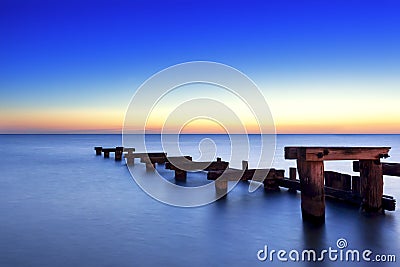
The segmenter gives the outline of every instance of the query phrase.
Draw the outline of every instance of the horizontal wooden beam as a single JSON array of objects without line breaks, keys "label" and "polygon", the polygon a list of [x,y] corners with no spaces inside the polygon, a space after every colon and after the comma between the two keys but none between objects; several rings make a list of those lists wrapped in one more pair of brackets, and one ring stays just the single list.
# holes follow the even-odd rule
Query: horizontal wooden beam
[{"label": "horizontal wooden beam", "polygon": [[173,161],[174,162],[183,162],[186,160],[192,161],[192,157],[190,156],[178,156],[174,157],[141,157],[140,163],[155,163],[162,164],[164,163]]},{"label": "horizontal wooden beam", "polygon": [[114,148],[102,148],[102,152],[108,152],[108,153],[112,152],[121,151],[121,152],[123,151],[123,147],[118,147]]},{"label": "horizontal wooden beam", "polygon": [[[400,163],[383,163],[382,161],[382,167],[383,175],[394,176],[399,176],[400,178]],[[355,172],[360,172],[359,161],[354,161],[353,164],[353,171]]]},{"label": "horizontal wooden beam", "polygon": [[351,175],[339,173],[339,172],[330,171],[326,171],[324,172],[325,180],[325,186],[347,191],[351,191]]},{"label": "horizontal wooden beam", "polygon": [[296,159],[308,161],[340,160],[377,160],[377,159],[389,157],[388,153],[391,148],[389,147],[303,147],[285,147],[285,159]]},{"label": "horizontal wooden beam", "polygon": [[167,156],[167,154],[163,152],[150,152],[148,153],[139,153],[125,154],[125,157],[142,158],[155,158],[157,157],[162,158],[160,157],[166,158]]},{"label": "horizontal wooden beam", "polygon": [[166,163],[165,168],[167,169],[174,170],[195,171],[215,171],[224,170],[229,167],[229,162],[221,161],[215,161],[213,162],[187,162],[179,163],[179,166],[175,166],[175,165],[169,162]]},{"label": "horizontal wooden beam", "polygon": [[[212,171],[208,172],[207,177],[208,180],[215,180],[221,178],[218,180],[231,181],[247,181],[251,180],[262,181],[265,179],[279,179],[284,177],[284,170],[268,169],[250,169],[244,170],[232,169],[228,169],[224,171]],[[223,175],[223,177],[220,176]]]}]

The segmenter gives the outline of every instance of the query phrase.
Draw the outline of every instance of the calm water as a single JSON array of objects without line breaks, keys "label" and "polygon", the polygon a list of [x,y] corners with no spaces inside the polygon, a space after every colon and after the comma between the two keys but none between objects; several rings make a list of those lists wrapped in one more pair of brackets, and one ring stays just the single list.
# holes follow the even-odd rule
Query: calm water
[{"label": "calm water", "polygon": [[[266,245],[271,249],[297,250],[310,249],[321,250],[330,247],[336,248],[336,239],[346,238],[350,248],[362,250],[371,249],[375,253],[400,255],[400,211],[387,212],[385,216],[370,218],[360,215],[357,208],[328,201],[326,211],[326,225],[316,228],[303,224],[300,211],[300,195],[289,194],[286,190],[276,193],[265,193],[261,188],[250,195],[247,184],[239,184],[225,199],[203,207],[186,209],[168,206],[150,198],[136,185],[123,163],[95,156],[93,146],[115,146],[121,144],[121,135],[0,135],[0,241],[0,266],[58,267],[67,266],[245,266],[283,266],[287,263],[257,261],[256,253]],[[283,160],[283,147],[288,145],[391,146],[391,157],[386,161],[400,162],[400,140],[398,135],[279,135],[273,167],[287,169],[296,162]],[[213,138],[218,147],[218,155],[225,159],[229,151],[226,136],[210,136],[188,135],[181,138],[182,150],[189,155],[198,156],[198,141],[206,137]],[[385,193],[400,199],[400,178],[385,176]],[[326,164],[326,169],[351,173],[351,162],[335,162]],[[204,174],[195,174],[188,182],[196,183],[204,179]],[[154,151],[160,147],[156,138],[148,140]],[[369,266],[396,266],[396,263],[370,263]],[[323,266],[343,266],[343,263],[325,261]],[[260,145],[256,137],[251,137],[252,149]],[[292,265],[315,266],[314,263],[288,263]],[[172,177],[174,173],[161,170],[167,177]]]}]

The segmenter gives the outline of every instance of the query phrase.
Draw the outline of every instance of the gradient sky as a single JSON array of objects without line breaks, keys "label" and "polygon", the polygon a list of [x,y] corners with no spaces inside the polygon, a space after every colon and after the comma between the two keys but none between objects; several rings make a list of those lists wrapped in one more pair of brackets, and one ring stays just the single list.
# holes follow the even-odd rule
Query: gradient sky
[{"label": "gradient sky", "polygon": [[400,1],[354,1],[350,0],[324,1],[144,1],[35,1],[1,0],[0,5],[0,133],[24,133],[119,132],[122,127],[125,111],[134,92],[147,78],[159,71],[174,64],[196,60],[216,61],[232,66],[249,76],[262,90],[270,106],[279,133],[400,133]]}]

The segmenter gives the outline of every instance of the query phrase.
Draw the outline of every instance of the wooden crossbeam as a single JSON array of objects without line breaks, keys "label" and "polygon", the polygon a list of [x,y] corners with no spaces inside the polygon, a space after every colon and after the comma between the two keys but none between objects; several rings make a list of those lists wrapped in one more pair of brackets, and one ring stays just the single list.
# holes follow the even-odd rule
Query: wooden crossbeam
[{"label": "wooden crossbeam", "polygon": [[391,148],[389,147],[304,147],[298,146],[300,147],[285,147],[285,159],[297,159],[307,161],[313,161],[336,160],[377,160],[377,159],[389,157],[388,153]]},{"label": "wooden crossbeam", "polygon": [[[249,169],[245,170],[233,169],[228,169],[224,171],[212,171],[208,172],[207,177],[208,180],[215,180],[220,178],[220,180],[233,181],[247,181],[252,180],[263,181],[264,179],[283,178],[284,174],[284,170],[266,169]],[[223,174],[223,177],[220,176]]]},{"label": "wooden crossbeam", "polygon": [[227,168],[229,164],[228,162],[222,161],[215,161],[213,162],[184,162],[179,164],[179,166],[175,166],[175,165],[169,162],[166,163],[166,169],[174,170],[195,171],[214,171],[223,170]]},{"label": "wooden crossbeam", "polygon": [[162,164],[168,162],[176,162],[183,161],[187,160],[192,161],[192,157],[190,156],[180,156],[170,157],[165,156],[161,157],[141,157],[141,163],[153,163]]}]

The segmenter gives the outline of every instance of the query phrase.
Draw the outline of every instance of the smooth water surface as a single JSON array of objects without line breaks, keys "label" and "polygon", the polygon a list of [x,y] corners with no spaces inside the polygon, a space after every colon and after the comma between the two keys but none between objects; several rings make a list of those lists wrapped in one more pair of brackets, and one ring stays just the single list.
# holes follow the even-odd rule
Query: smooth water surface
[{"label": "smooth water surface", "polygon": [[[0,266],[58,267],[69,266],[229,266],[282,266],[287,264],[307,266],[316,264],[304,262],[299,263],[261,262],[257,260],[257,251],[263,248],[291,250],[336,248],[337,238],[346,238],[349,248],[362,250],[369,249],[375,253],[400,255],[400,215],[399,211],[387,212],[385,216],[368,218],[358,212],[358,208],[330,201],[326,205],[326,225],[317,228],[302,223],[300,209],[300,194],[290,194],[284,189],[277,193],[267,193],[260,189],[253,193],[248,193],[248,184],[241,183],[224,199],[206,206],[195,208],[177,208],[160,203],[147,195],[136,185],[124,163],[95,156],[93,146],[114,147],[121,144],[121,135],[0,135],[0,250]],[[400,162],[400,140],[398,135],[279,135],[273,167],[287,169],[296,162],[283,160],[283,147],[291,145],[356,146],[392,146],[391,157],[386,161]],[[198,142],[206,137],[213,139],[218,148],[218,155],[225,159],[229,156],[229,137],[214,135],[185,135],[181,137],[182,150],[187,154],[198,156]],[[385,177],[385,192],[400,200],[400,177]],[[353,174],[350,161],[326,163],[326,169]],[[201,183],[205,174],[189,174],[188,183]],[[160,148],[157,137],[150,137],[149,142],[154,149]],[[257,150],[259,143],[256,137],[250,137],[251,148]],[[343,262],[324,261],[324,266],[344,266]],[[396,263],[369,263],[370,266],[396,266]],[[173,181],[173,172],[164,170],[160,166],[159,170]],[[250,160],[250,167],[257,163]],[[362,267],[366,263],[357,263]]]}]

